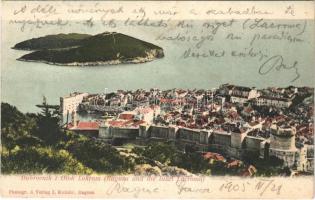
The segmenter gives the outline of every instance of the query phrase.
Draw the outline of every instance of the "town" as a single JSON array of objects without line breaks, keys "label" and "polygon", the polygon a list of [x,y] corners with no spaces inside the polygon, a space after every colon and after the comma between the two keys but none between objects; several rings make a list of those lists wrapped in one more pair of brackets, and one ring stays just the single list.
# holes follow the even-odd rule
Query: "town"
[{"label": "town", "polygon": [[314,89],[309,87],[298,87],[290,86],[286,88],[280,88],[272,87],[264,89],[260,89],[229,84],[223,84],[218,88],[193,90],[187,89],[178,89],[162,90],[155,88],[148,90],[139,89],[135,91],[128,91],[120,90],[108,93],[106,88],[104,93],[94,94],[75,92],[60,98],[60,109],[62,117],[62,123],[66,129],[81,134],[116,145],[120,145],[125,143],[144,144],[151,140],[164,141],[171,141],[180,149],[192,148],[202,152],[215,152],[230,157],[241,160],[245,157],[262,158],[274,157],[283,160],[283,165],[293,170],[301,172],[313,173],[314,165],[314,138],[313,134],[314,116]]}]

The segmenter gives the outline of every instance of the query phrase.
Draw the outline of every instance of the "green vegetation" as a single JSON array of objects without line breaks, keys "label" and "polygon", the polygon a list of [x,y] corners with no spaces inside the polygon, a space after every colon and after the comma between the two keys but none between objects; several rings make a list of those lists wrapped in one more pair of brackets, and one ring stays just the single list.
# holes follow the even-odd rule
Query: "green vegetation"
[{"label": "green vegetation", "polygon": [[26,50],[39,50],[50,49],[67,48],[71,47],[78,46],[82,40],[86,38],[92,36],[87,34],[69,33],[71,34],[66,34],[48,35],[43,37],[35,38],[18,43],[13,47],[13,49]]},{"label": "green vegetation", "polygon": [[283,167],[283,160],[273,156],[268,157],[270,158],[262,159],[260,158],[256,155],[248,153],[244,158],[244,161],[255,166],[257,170],[257,172],[256,176],[277,176],[282,175],[289,176],[291,173],[289,168],[285,167]]},{"label": "green vegetation", "polygon": [[2,143],[1,158],[1,170],[3,174],[20,173],[61,173],[80,174],[103,173],[123,173],[128,172],[134,167],[132,162],[127,158],[120,156],[119,152],[108,144],[104,144],[81,135],[77,135],[71,132],[65,131],[58,126],[59,119],[57,110],[52,108],[44,102],[42,106],[42,112],[35,114],[24,114],[20,112],[14,107],[6,103],[1,103],[1,139]]},{"label": "green vegetation", "polygon": [[109,145],[101,142],[89,139],[84,139],[79,142],[75,139],[71,139],[65,144],[65,148],[76,158],[79,160],[86,166],[93,169],[95,172],[102,173],[128,173],[133,170],[134,164],[130,158],[121,156],[117,150]]},{"label": "green vegetation", "polygon": [[46,147],[28,147],[21,149],[17,144],[14,149],[7,149],[2,152],[2,164],[1,168],[3,173],[59,173],[82,174],[88,174],[93,173],[91,169],[86,167],[72,156],[68,151],[64,150],[58,150]]},{"label": "green vegetation", "polygon": [[[165,143],[161,142],[154,142],[143,148],[139,148],[137,147],[133,148],[132,152],[140,156],[150,159],[158,161],[167,166],[176,166],[187,170],[192,173],[199,174],[219,176],[231,175],[232,176],[239,176],[243,175],[248,176],[277,176],[282,175],[287,176],[291,173],[289,169],[283,167],[283,161],[275,157],[271,157],[268,159],[261,159],[257,158],[257,155],[252,155],[248,154],[244,161],[227,159],[220,160],[209,158],[211,159],[205,159],[201,153],[197,152],[192,148],[186,148],[185,152],[178,150],[173,143],[169,142]],[[147,163],[144,161],[140,162],[139,159],[137,164],[142,164]],[[251,175],[249,172],[249,168],[253,169],[252,170]]]},{"label": "green vegetation", "polygon": [[204,158],[201,153],[192,151],[189,150],[185,152],[177,150],[177,148],[171,143],[166,143],[159,142],[155,143],[150,143],[147,147],[143,148],[137,148],[137,147],[133,149],[133,153],[154,160],[156,160],[167,166],[176,166],[188,170],[188,171],[196,174],[215,175],[239,175],[245,170],[245,165],[234,167],[236,168],[228,168],[227,162],[218,160],[208,159]]},{"label": "green vegetation", "polygon": [[18,60],[37,61],[46,62],[54,64],[61,64],[68,65],[66,64],[76,63],[76,65],[95,65],[102,64],[102,62],[125,63],[136,63],[150,61],[154,58],[160,58],[164,56],[163,49],[157,46],[123,34],[114,32],[112,33],[107,32],[91,36],[78,34],[74,35],[68,35],[61,37],[58,35],[28,40],[17,44],[14,48],[27,49],[25,48],[37,49],[41,49],[39,50],[23,56]]}]

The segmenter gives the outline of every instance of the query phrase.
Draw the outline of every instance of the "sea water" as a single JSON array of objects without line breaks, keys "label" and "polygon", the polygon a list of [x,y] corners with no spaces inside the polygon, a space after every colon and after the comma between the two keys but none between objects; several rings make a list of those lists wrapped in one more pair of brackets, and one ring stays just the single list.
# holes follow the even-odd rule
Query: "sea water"
[{"label": "sea water", "polygon": [[[214,41],[205,40],[199,49],[195,43],[175,40],[162,40],[158,39],[160,35],[165,33],[165,30],[152,27],[127,27],[109,28],[100,26],[88,27],[81,24],[65,27],[57,27],[49,26],[42,28],[27,28],[23,31],[20,30],[20,25],[3,23],[1,74],[1,101],[16,105],[22,112],[33,112],[39,109],[34,105],[42,103],[42,97],[45,96],[50,104],[59,104],[59,97],[67,95],[74,91],[94,93],[102,93],[107,87],[107,92],[114,91],[118,89],[130,90],[156,88],[164,89],[179,88],[186,88],[190,89],[197,88],[211,89],[225,83],[261,88],[271,86],[285,87],[289,85],[304,86],[313,86],[314,48],[313,38],[314,32],[313,22],[309,21],[302,37],[306,42],[287,45],[287,41],[272,42],[268,41],[257,41],[255,47],[260,48],[271,55],[280,54],[284,56],[289,63],[298,58],[298,66],[300,77],[297,81],[291,82],[293,76],[292,72],[283,70],[263,75],[258,74],[260,62],[253,58],[237,58],[229,56],[222,58],[213,57],[195,58],[185,58],[185,51],[191,49],[195,52],[204,52],[226,50],[248,51],[250,37],[246,38],[246,32],[242,31],[237,27],[231,32],[243,34],[242,42],[231,40],[224,40],[222,33],[218,32]],[[29,52],[11,49],[16,43],[32,38],[43,36],[49,34],[68,33],[72,32],[94,34],[101,33],[107,31],[116,31],[158,45],[164,49],[164,58],[141,64],[126,64],[91,67],[81,67],[57,66],[41,63],[17,61],[16,59]],[[200,30],[190,30],[189,35],[200,35]],[[175,35],[179,32],[168,30],[170,35]],[[185,29],[180,33],[185,36]]]}]

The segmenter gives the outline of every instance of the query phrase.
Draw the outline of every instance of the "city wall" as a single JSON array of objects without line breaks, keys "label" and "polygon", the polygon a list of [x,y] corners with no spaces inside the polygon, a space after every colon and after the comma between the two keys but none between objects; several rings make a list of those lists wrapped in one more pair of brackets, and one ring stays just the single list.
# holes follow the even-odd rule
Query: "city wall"
[{"label": "city wall", "polygon": [[[103,139],[115,140],[116,139],[126,139],[129,141],[144,141],[145,144],[150,139],[162,141],[172,141],[181,149],[185,149],[185,147],[190,146],[196,147],[200,151],[210,151],[219,153],[229,157],[233,157],[239,159],[246,155],[250,155],[259,157],[264,156],[265,149],[269,151],[270,156],[275,156],[284,160],[284,165],[288,166],[292,166],[297,159],[296,150],[289,150],[291,145],[291,140],[282,141],[281,137],[278,145],[284,148],[276,150],[262,145],[266,142],[269,143],[268,139],[251,136],[247,136],[247,132],[240,133],[228,132],[221,130],[209,130],[191,129],[182,127],[172,126],[146,125],[140,125],[139,128],[129,127],[122,127],[100,126],[99,137]],[[275,138],[273,142],[277,142],[279,138]]]},{"label": "city wall", "polygon": [[266,140],[264,138],[260,138],[251,136],[247,136],[245,139],[245,145],[247,150],[250,151],[258,152],[260,151],[260,147],[262,142]]}]

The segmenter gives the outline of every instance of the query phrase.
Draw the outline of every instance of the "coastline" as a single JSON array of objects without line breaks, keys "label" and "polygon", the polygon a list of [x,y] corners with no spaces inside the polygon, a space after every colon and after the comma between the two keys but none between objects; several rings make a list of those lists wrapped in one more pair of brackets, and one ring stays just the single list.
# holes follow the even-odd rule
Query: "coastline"
[{"label": "coastline", "polygon": [[117,59],[105,61],[82,62],[74,62],[66,63],[52,62],[44,60],[35,60],[20,58],[19,58],[15,60],[27,62],[32,62],[43,63],[51,65],[64,66],[70,66],[87,67],[100,66],[109,65],[128,64],[139,64],[152,61],[164,57],[164,53],[163,49],[161,50],[154,49],[149,51],[150,52],[146,52],[147,56],[145,57],[136,57],[132,59],[128,60],[123,60]]},{"label": "coastline", "polygon": [[65,63],[51,62],[43,60],[29,60],[20,58],[16,59],[19,61],[28,62],[45,63],[45,64],[61,66],[76,67],[87,67],[102,66],[109,65],[128,64],[139,64],[147,62],[151,62],[152,61],[156,59],[148,59],[144,61],[129,61],[115,60],[105,61],[87,62],[81,63],[79,62]]}]

